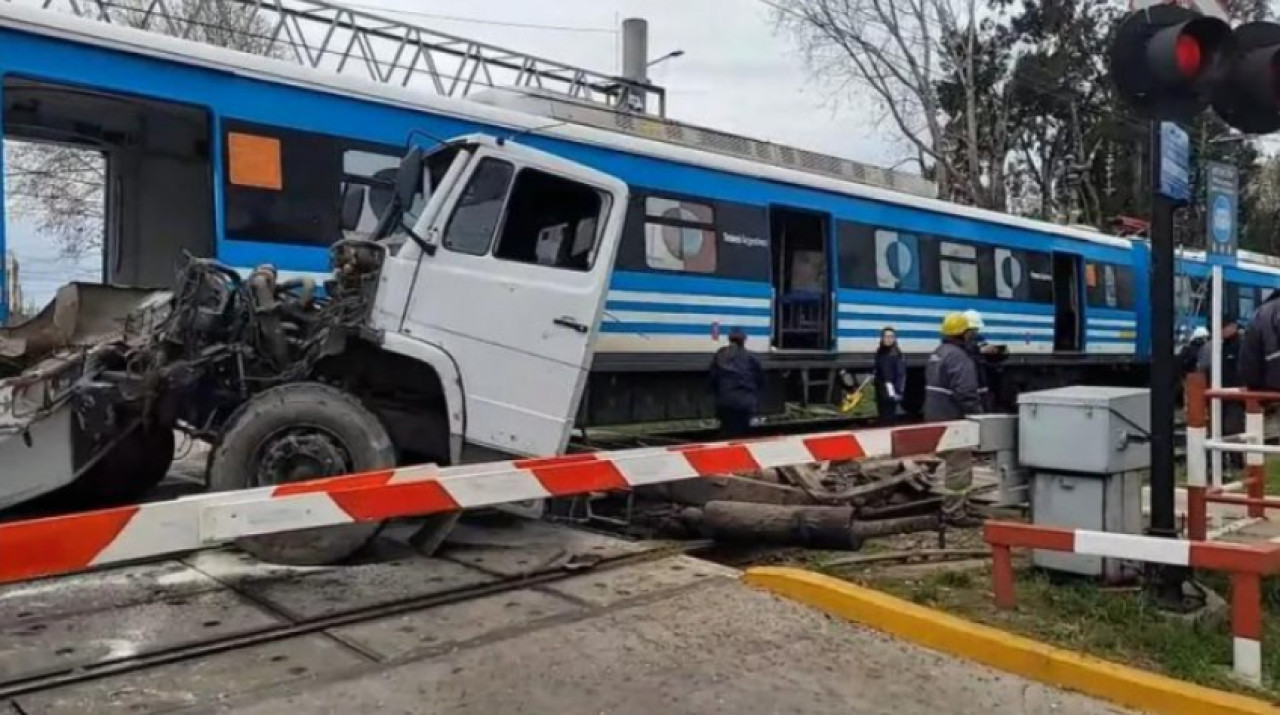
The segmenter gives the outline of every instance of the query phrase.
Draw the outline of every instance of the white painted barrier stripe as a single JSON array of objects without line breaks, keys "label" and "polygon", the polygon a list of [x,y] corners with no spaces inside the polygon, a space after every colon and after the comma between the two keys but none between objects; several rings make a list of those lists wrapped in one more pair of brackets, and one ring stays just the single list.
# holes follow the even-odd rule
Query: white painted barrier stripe
[{"label": "white painted barrier stripe", "polygon": [[1233,663],[1236,674],[1256,684],[1260,684],[1262,680],[1262,651],[1260,641],[1237,636],[1233,638]]},{"label": "white painted barrier stripe", "polygon": [[1173,539],[1157,539],[1145,536],[1091,531],[1076,531],[1074,536],[1075,542],[1074,553],[1121,559],[1131,559],[1173,565],[1186,566],[1190,564],[1190,542]]}]

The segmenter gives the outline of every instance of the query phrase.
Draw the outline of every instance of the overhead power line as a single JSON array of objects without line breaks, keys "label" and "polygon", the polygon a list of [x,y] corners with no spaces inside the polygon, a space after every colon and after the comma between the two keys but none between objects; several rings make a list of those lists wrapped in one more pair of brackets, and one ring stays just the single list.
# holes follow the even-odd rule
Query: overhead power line
[{"label": "overhead power line", "polygon": [[414,10],[398,9],[384,6],[349,2],[333,3],[351,9],[400,14],[428,19],[491,26],[548,31],[607,34],[616,35],[619,31],[613,28],[581,26],[555,25],[502,21],[471,17],[432,13]]}]

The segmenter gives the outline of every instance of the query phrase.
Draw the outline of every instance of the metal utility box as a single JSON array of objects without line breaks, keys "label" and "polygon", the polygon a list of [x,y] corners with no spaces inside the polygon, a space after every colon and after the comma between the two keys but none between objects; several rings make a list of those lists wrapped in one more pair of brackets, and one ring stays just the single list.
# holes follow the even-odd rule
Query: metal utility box
[{"label": "metal utility box", "polygon": [[[1032,505],[1034,521],[1037,525],[1118,533],[1137,534],[1142,532],[1142,472],[1117,474],[1067,474],[1051,472],[1039,472],[1034,476]],[[1132,573],[1128,562],[1092,556],[1038,550],[1033,552],[1033,563],[1038,567],[1087,576],[1100,577],[1109,582],[1122,581]]]},{"label": "metal utility box", "polygon": [[1019,459],[1022,466],[1030,469],[1104,475],[1148,469],[1150,464],[1149,432],[1149,390],[1145,388],[1074,386],[1023,394],[1019,398]]}]

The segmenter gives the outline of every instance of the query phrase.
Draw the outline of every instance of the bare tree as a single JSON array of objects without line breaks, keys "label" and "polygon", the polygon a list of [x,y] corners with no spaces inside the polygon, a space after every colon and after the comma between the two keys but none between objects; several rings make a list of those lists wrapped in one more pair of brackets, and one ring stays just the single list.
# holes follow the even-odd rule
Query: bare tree
[{"label": "bare tree", "polygon": [[981,17],[986,4],[978,0],[774,0],[776,25],[793,36],[817,77],[861,99],[869,92],[897,134],[910,146],[921,169],[935,179],[945,197],[992,208],[1005,207],[1005,161],[1009,140],[1008,45],[1002,45],[997,26]]},{"label": "bare tree", "polygon": [[[9,211],[33,221],[42,234],[52,237],[68,257],[100,251],[104,234],[106,169],[105,148],[73,141],[58,143],[7,140],[4,145],[5,185]],[[279,56],[287,49],[271,38],[271,24],[259,15],[253,4],[229,0],[99,0],[69,5],[77,12],[119,24],[159,32],[258,55]]]}]

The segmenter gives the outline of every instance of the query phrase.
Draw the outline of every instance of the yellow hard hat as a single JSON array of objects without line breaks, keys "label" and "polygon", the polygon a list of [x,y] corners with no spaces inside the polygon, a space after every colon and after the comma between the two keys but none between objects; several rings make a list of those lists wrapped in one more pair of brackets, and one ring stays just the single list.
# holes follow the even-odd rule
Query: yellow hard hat
[{"label": "yellow hard hat", "polygon": [[942,323],[941,330],[942,335],[946,337],[956,337],[965,333],[969,328],[969,321],[963,313],[957,312],[947,314]]}]

